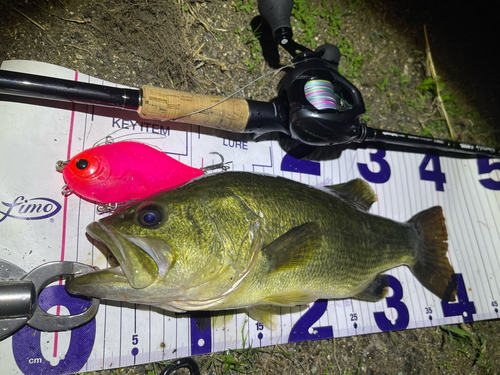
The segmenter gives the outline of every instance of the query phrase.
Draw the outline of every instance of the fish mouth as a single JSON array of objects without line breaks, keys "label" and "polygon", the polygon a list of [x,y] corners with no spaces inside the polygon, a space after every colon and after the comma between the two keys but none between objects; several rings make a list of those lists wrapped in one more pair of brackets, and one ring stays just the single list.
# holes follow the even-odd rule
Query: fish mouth
[{"label": "fish mouth", "polygon": [[94,240],[106,246],[119,265],[91,273],[71,277],[66,283],[66,288],[70,293],[90,295],[94,297],[109,298],[109,294],[119,290],[128,289],[143,289],[153,284],[167,273],[169,267],[168,248],[162,241],[152,238],[133,236],[121,233],[113,227],[99,221],[87,225],[87,234]]}]

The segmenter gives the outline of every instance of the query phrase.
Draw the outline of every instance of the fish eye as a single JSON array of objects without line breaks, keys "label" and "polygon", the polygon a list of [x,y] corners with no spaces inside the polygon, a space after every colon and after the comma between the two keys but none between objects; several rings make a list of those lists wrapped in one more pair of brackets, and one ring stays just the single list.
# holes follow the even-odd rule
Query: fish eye
[{"label": "fish eye", "polygon": [[156,207],[152,206],[147,206],[142,209],[141,210],[138,215],[138,220],[141,225],[145,227],[152,227],[157,225],[161,223],[162,217],[162,216],[160,212]]},{"label": "fish eye", "polygon": [[88,160],[84,159],[80,159],[76,161],[76,166],[79,170],[83,170],[87,168],[89,164]]}]

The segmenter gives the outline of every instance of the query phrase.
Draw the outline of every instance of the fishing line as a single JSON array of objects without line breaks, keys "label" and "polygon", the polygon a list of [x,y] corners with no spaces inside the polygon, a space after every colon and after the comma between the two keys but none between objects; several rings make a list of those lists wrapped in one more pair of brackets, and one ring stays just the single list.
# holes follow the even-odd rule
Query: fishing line
[{"label": "fishing line", "polygon": [[246,85],[231,94],[218,102],[208,107],[183,115],[173,119],[166,119],[160,121],[176,121],[182,118],[190,116],[210,109],[226,101],[234,96],[246,88],[250,86],[259,80],[269,75],[274,74],[284,69],[293,67],[302,63],[308,62],[304,60],[302,61],[296,62],[271,71],[255,79]]},{"label": "fishing line", "polygon": [[[129,129],[120,128],[110,133],[104,137],[100,139],[93,144],[93,148],[101,144],[107,144],[112,143],[117,140],[121,138],[131,137],[132,136],[137,135],[141,135],[144,137],[130,138],[123,140],[120,141],[142,139],[162,139],[166,138],[166,135],[157,134],[155,135],[151,134],[150,136],[144,136],[145,134],[141,132],[139,132],[112,137],[112,135],[118,132],[123,130],[124,131]],[[157,146],[150,145],[150,146],[155,147]]]},{"label": "fishing line", "polygon": [[[255,79],[246,85],[231,94],[218,102],[210,106],[178,117],[173,119],[166,119],[160,121],[176,121],[182,118],[190,116],[210,109],[226,101],[234,96],[246,88],[250,86],[259,80],[271,74],[275,74],[284,69],[293,67],[296,65],[306,62],[307,61],[301,61],[296,63],[287,65],[277,69],[271,71]],[[93,148],[102,142],[105,144],[110,143],[117,139],[127,137],[134,135],[145,135],[142,133],[134,133],[111,138],[111,142],[108,141],[112,135],[122,130],[128,130],[126,129],[117,129],[106,136],[100,139],[93,144]],[[150,139],[154,137],[145,137],[143,138],[134,138],[137,139]],[[167,136],[160,134],[158,138],[164,138]]]},{"label": "fishing line", "polygon": [[[332,109],[339,111],[343,111],[347,109],[351,109],[353,107],[342,98],[334,92],[334,86],[330,81],[319,79],[314,79],[307,82],[304,87],[304,90],[306,98],[317,110]],[[347,104],[348,108],[344,107],[344,103]]]}]

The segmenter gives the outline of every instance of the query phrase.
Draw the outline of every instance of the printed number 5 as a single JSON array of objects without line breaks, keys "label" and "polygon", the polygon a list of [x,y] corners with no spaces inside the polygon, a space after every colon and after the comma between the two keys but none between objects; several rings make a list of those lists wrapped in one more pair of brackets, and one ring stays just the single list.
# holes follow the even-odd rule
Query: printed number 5
[{"label": "printed number 5", "polygon": [[[500,162],[490,163],[491,159],[483,158],[477,160],[478,164],[478,172],[480,175],[490,173],[494,170],[500,170]],[[486,188],[493,190],[500,190],[500,181],[496,181],[490,178],[486,179],[482,179],[478,181]]]}]

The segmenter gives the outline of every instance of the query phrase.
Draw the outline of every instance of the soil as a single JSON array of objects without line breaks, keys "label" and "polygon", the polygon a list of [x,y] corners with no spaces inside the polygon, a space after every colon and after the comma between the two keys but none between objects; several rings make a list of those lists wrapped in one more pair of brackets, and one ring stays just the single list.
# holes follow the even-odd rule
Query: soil
[{"label": "soil", "polygon": [[[146,84],[186,91],[226,96],[257,79],[255,84],[245,88],[237,95],[258,100],[269,100],[276,96],[276,87],[284,72],[261,76],[292,61],[285,51],[279,50],[269,37],[270,29],[261,19],[253,1],[120,0],[1,0],[0,5],[0,60],[21,59],[47,62],[73,69],[105,80],[136,87]],[[433,61],[441,83],[456,140],[499,147],[500,138],[494,112],[498,105],[499,76],[496,71],[494,53],[488,46],[495,42],[493,12],[475,3],[455,2],[452,8],[446,1],[414,0],[400,2],[393,0],[326,0],[324,4],[337,6],[341,16],[337,25],[338,35],[328,35],[328,21],[316,15],[316,32],[311,36],[297,24],[294,28],[295,39],[310,48],[328,42],[343,45],[344,55],[340,67],[361,91],[367,108],[365,119],[370,127],[450,138],[432,88],[417,88],[429,74],[423,25],[426,25]],[[500,320],[461,324],[460,329],[474,334],[477,340],[459,339],[440,327],[284,345],[261,352],[255,350],[227,353],[239,364],[241,372],[300,374],[375,374],[499,373]],[[220,354],[195,357],[201,365],[207,365],[202,374],[237,373]],[[122,369],[123,374],[145,374],[153,370],[153,364]],[[95,374],[111,374],[115,371],[106,370]],[[317,8],[320,1],[312,1]],[[306,4],[304,0],[295,3]]]}]

